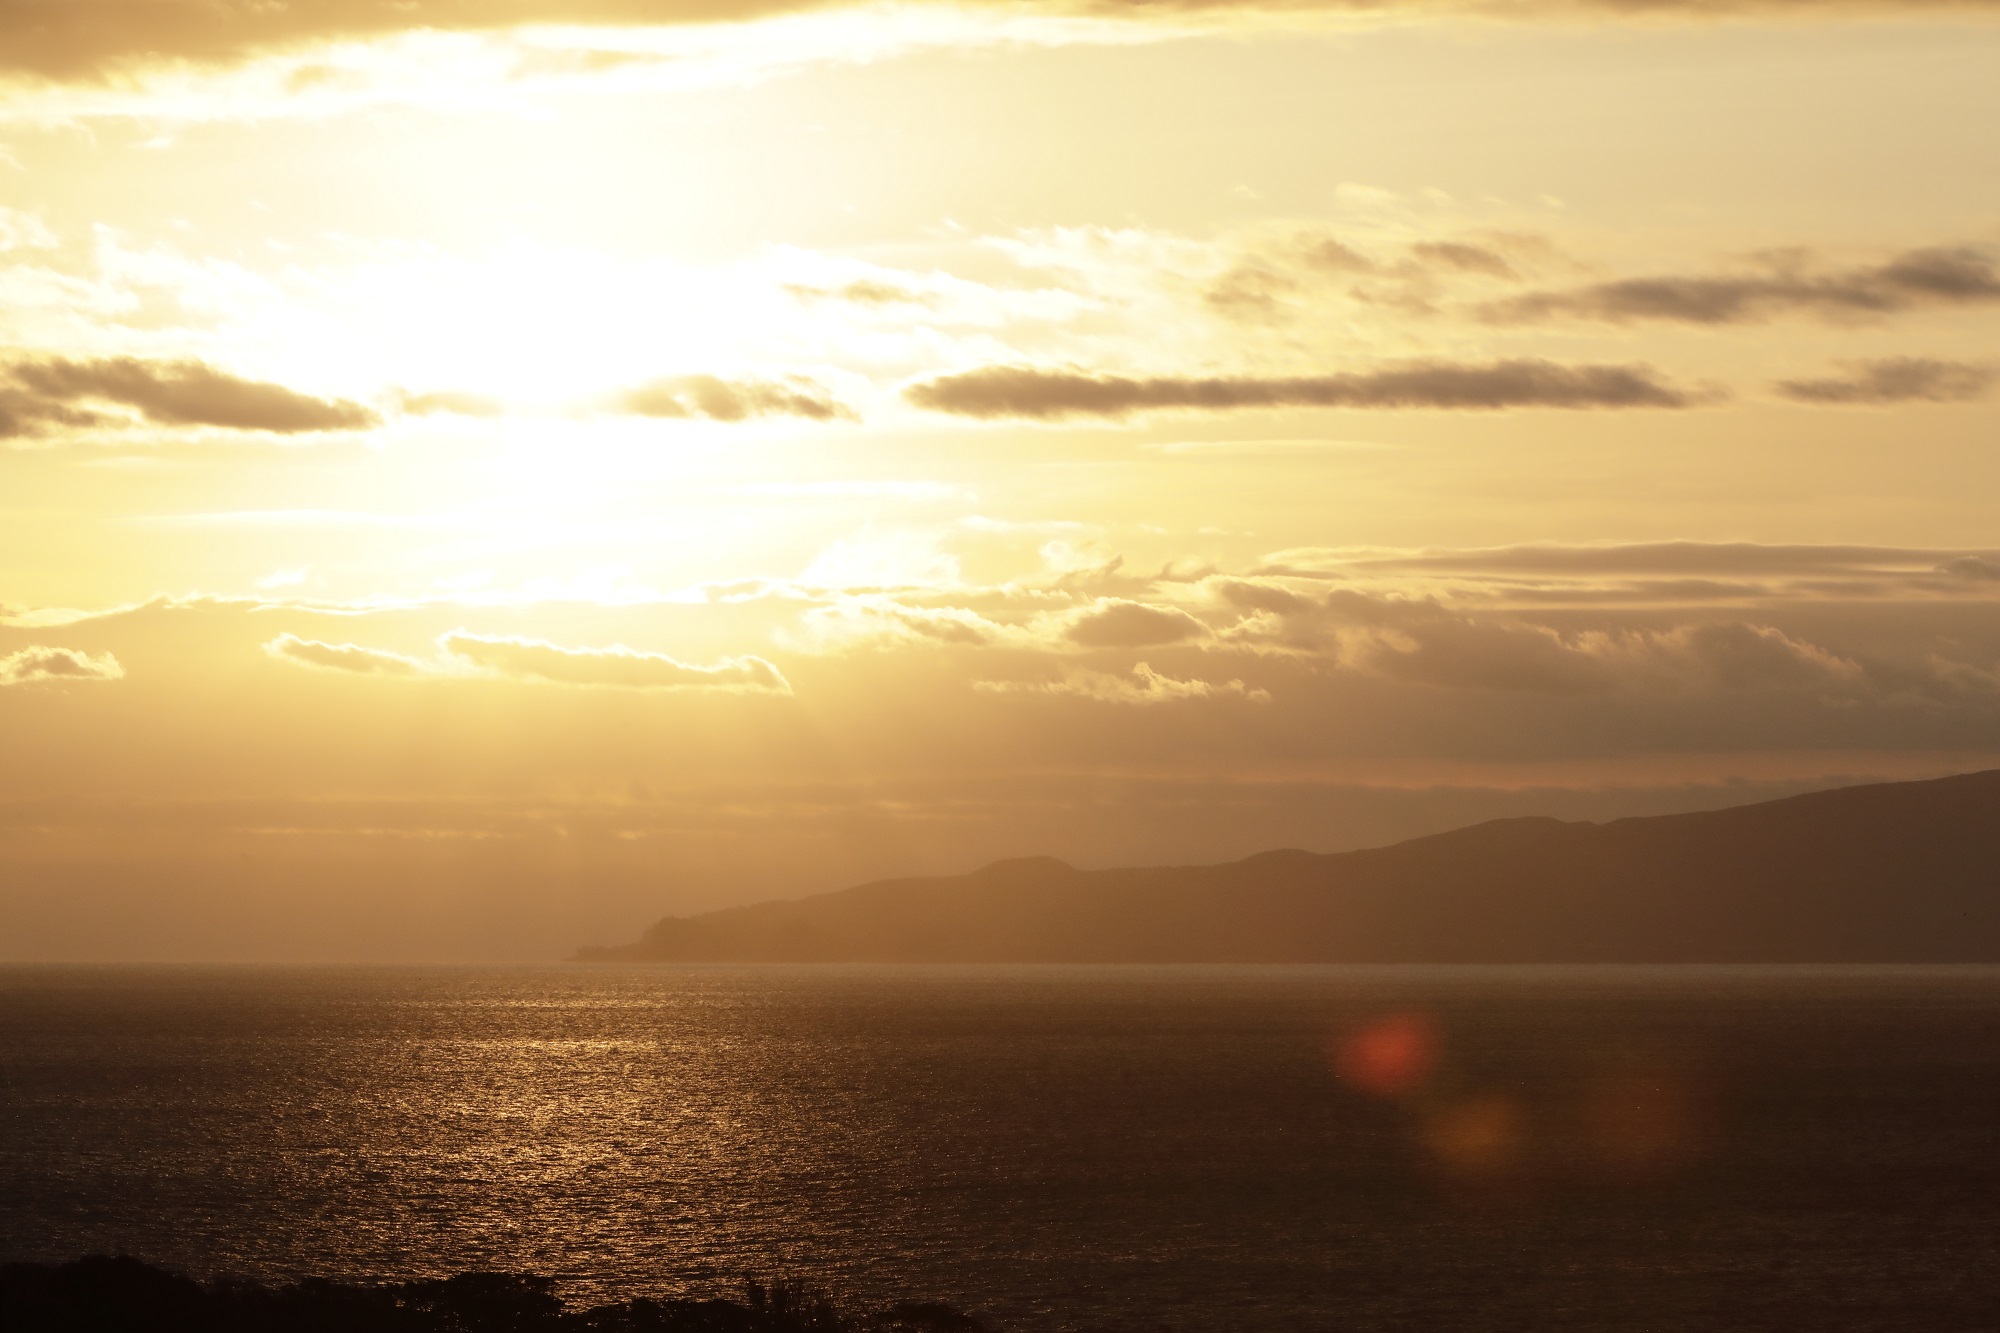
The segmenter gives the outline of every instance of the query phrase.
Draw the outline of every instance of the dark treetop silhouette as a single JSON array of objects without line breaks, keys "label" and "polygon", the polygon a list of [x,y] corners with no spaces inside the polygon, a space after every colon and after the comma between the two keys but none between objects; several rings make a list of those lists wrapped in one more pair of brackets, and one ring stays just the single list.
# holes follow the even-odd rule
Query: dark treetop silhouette
[{"label": "dark treetop silhouette", "polygon": [[68,1264],[0,1264],[0,1325],[13,1333],[983,1333],[979,1321],[940,1303],[904,1302],[864,1316],[843,1308],[825,1295],[796,1281],[745,1282],[741,1299],[638,1299],[576,1311],[567,1310],[552,1279],[530,1274],[471,1272],[444,1279],[366,1285],[309,1279],[279,1288],[244,1282],[200,1283],[127,1257],[91,1256]]},{"label": "dark treetop silhouette", "polygon": [[1501,820],[1381,848],[1327,855],[1281,849],[1223,865],[1080,871],[1050,857],[1002,861],[966,876],[888,880],[795,901],[770,902],[657,922],[634,946],[582,949],[584,961],[665,961],[1601,963],[2000,962],[2000,769],[1928,781],[1857,786],[1723,810],[1591,824],[1535,818]]}]

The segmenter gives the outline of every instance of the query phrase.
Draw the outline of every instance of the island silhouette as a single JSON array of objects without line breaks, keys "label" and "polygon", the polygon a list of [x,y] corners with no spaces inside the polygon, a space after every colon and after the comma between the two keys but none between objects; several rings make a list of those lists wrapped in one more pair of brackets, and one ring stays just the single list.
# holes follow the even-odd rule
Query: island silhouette
[{"label": "island silhouette", "polygon": [[1000,861],[963,876],[889,879],[795,900],[772,901],[658,921],[633,945],[580,949],[580,961],[1024,963],[2000,963],[2000,769],[1931,780],[1860,785],[1712,811],[1587,823],[1536,817],[1503,819],[1373,849],[1327,854],[1282,849],[1219,865],[1082,870],[1047,856]]}]

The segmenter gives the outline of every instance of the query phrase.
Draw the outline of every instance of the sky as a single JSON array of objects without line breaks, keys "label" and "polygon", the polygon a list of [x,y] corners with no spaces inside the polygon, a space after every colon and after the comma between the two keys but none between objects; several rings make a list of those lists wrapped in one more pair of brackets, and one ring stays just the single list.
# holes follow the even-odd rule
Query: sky
[{"label": "sky", "polygon": [[2000,1],[1342,0],[853,5],[834,0],[0,0],[0,959],[93,961],[529,959],[631,938],[657,916],[1043,853],[1086,867],[1220,861],[1279,846],[1342,851],[1506,815],[1607,819],[2000,765]]}]

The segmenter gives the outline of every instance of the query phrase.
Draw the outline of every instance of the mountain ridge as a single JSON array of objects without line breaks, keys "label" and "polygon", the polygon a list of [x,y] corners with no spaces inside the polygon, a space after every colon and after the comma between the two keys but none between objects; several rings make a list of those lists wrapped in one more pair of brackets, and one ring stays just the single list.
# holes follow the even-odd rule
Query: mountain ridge
[{"label": "mountain ridge", "polygon": [[1330,854],[1280,848],[1213,865],[1080,870],[1052,857],[1008,858],[963,875],[882,879],[827,893],[660,920],[634,945],[580,950],[583,961],[831,962],[1367,962],[1382,963],[1737,962],[2000,962],[2000,769],[1929,780],[1858,785],[1715,810],[1587,823],[1532,816],[1493,820],[1384,846]]}]

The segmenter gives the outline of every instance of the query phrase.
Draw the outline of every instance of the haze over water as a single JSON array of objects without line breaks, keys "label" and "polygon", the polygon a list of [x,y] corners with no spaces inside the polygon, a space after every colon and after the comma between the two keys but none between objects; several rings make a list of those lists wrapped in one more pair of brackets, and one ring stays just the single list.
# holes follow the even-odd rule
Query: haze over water
[{"label": "haze over water", "polygon": [[[541,968],[486,969],[9,969],[0,973],[0,1254],[20,1260],[119,1250],[201,1274],[403,1276],[484,1267],[552,1272],[575,1298],[718,1286],[743,1273],[790,1269],[856,1295],[941,1297],[1020,1329],[1540,1328],[1973,1329],[2000,1296],[1990,1260],[2000,1236],[2000,969],[948,968]],[[1411,1059],[1395,1032],[1436,1038]]]}]

